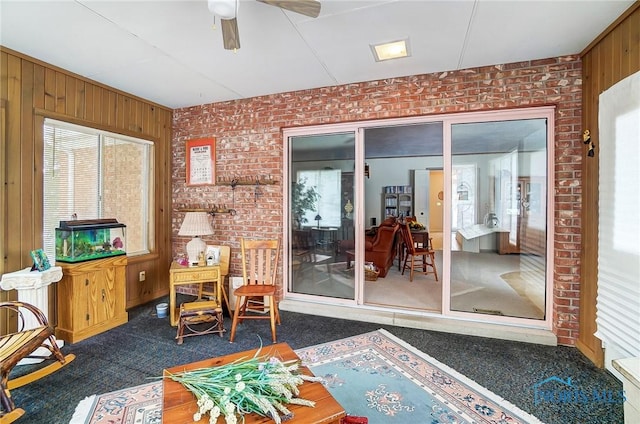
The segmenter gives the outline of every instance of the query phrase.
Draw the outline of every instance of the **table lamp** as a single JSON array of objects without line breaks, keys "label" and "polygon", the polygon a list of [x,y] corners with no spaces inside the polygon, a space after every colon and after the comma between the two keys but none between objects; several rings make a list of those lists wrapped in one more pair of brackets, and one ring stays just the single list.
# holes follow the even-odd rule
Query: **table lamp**
[{"label": "table lamp", "polygon": [[200,253],[206,251],[206,244],[200,237],[200,236],[213,234],[213,230],[209,222],[209,217],[207,212],[187,212],[185,215],[184,220],[179,231],[178,235],[183,236],[194,236],[187,244],[186,247],[188,259],[190,265],[197,264],[199,260],[198,259]]}]

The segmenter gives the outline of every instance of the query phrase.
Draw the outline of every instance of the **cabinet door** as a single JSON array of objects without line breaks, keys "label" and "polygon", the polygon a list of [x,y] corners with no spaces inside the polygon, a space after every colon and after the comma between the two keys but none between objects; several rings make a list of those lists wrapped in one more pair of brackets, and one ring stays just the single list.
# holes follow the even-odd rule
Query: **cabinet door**
[{"label": "cabinet door", "polygon": [[117,298],[116,277],[117,267],[110,267],[100,271],[96,272],[96,284],[93,288],[91,295],[94,303],[94,316],[97,323],[106,322],[115,317],[119,299]]},{"label": "cabinet door", "polygon": [[75,290],[73,304],[74,323],[73,330],[75,332],[91,327],[97,323],[95,311],[93,294],[95,291],[97,277],[96,272],[87,272],[83,274],[75,276],[74,279],[76,282],[74,289]]}]

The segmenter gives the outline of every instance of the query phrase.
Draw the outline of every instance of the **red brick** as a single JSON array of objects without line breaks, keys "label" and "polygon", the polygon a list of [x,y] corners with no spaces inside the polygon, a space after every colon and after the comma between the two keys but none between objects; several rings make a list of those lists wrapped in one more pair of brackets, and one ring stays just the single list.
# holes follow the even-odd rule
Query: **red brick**
[{"label": "red brick", "polygon": [[[172,150],[173,154],[173,205],[225,203],[239,210],[237,217],[216,216],[213,221],[216,234],[204,239],[208,242],[224,243],[238,249],[239,237],[259,234],[264,237],[279,237],[282,232],[282,198],[284,190],[282,154],[282,128],[287,127],[387,118],[498,109],[539,105],[556,105],[554,178],[556,182],[554,189],[556,204],[554,247],[559,250],[554,253],[554,309],[552,326],[561,345],[574,345],[577,335],[581,237],[581,169],[583,150],[581,136],[582,66],[578,55],[489,66],[313,89],[191,107],[174,111]],[[219,175],[257,175],[269,173],[277,177],[278,184],[264,188],[262,196],[254,202],[252,186],[239,187],[233,192],[226,186],[207,186],[197,189],[184,186],[184,144],[187,139],[212,136],[218,139],[216,166]],[[186,241],[176,236],[181,220],[175,218],[172,222],[174,238],[173,252],[183,251]],[[240,275],[239,255],[232,255],[231,275]],[[571,309],[571,313],[559,313],[565,305]]]}]

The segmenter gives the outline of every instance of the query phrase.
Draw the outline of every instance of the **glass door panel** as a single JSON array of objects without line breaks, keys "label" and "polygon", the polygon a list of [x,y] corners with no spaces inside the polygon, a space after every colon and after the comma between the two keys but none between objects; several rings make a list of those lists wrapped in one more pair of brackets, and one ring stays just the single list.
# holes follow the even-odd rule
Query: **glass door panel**
[{"label": "glass door panel", "polygon": [[354,206],[354,184],[355,132],[313,135],[291,137],[289,141],[290,147],[290,173],[289,178],[292,183],[289,195],[290,202],[289,255],[290,272],[289,289],[291,293],[346,299],[355,299],[355,279],[353,271],[345,269],[346,251],[355,239],[353,220]]},{"label": "glass door panel", "polygon": [[[403,239],[399,230],[391,237],[389,228],[398,222],[415,221],[424,227],[420,230],[416,227],[412,233],[420,247],[432,245],[435,251],[436,270],[442,270],[443,193],[444,189],[443,170],[443,122],[424,123],[367,128],[364,132],[365,161],[369,171],[364,181],[365,211],[364,260],[375,265],[381,272],[375,281],[365,281],[363,288],[363,303],[370,305],[420,311],[442,312],[442,278],[437,279],[434,273],[426,274],[416,271],[411,282],[411,259],[407,259],[407,268],[403,270],[406,258]],[[414,269],[421,268],[416,260]]]},{"label": "glass door panel", "polygon": [[451,125],[451,176],[452,198],[450,202],[451,214],[450,310],[541,320],[545,319],[546,280],[547,164],[547,119],[524,119],[520,120],[456,124]]}]

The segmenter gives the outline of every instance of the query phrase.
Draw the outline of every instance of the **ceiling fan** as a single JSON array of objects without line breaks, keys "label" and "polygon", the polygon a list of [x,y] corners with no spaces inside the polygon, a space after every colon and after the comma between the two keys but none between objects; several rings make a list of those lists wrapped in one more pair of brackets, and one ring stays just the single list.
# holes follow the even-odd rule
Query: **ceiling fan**
[{"label": "ceiling fan", "polygon": [[[236,50],[240,48],[239,32],[237,22],[237,16],[239,0],[208,0],[208,7],[210,11],[220,18],[221,24],[224,48],[228,50]],[[321,7],[320,2],[316,0],[255,0],[263,3],[315,18],[319,15]]]}]

